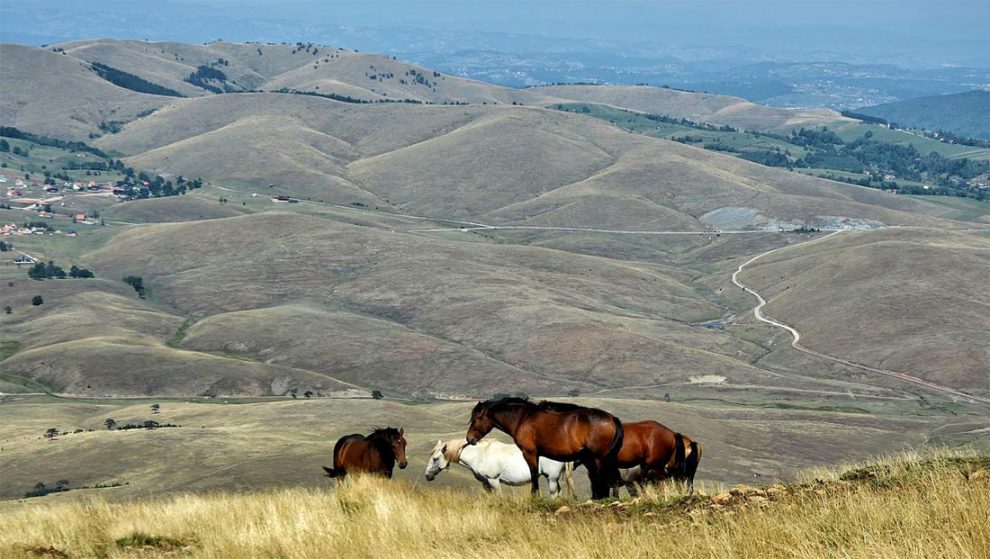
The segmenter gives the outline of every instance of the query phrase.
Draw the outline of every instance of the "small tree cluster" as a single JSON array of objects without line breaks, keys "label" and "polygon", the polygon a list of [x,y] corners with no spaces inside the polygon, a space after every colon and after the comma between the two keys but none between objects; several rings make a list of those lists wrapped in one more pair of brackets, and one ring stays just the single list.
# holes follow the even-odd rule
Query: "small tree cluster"
[{"label": "small tree cluster", "polygon": [[141,298],[143,298],[145,294],[145,288],[143,284],[143,278],[140,276],[136,276],[128,275],[121,279],[127,284],[131,285]]},{"label": "small tree cluster", "polygon": [[88,269],[79,267],[73,264],[68,275],[63,268],[57,265],[53,261],[49,261],[46,265],[40,262],[36,263],[28,270],[28,278],[39,280],[50,279],[65,279],[67,276],[75,279],[94,278],[94,274]]}]

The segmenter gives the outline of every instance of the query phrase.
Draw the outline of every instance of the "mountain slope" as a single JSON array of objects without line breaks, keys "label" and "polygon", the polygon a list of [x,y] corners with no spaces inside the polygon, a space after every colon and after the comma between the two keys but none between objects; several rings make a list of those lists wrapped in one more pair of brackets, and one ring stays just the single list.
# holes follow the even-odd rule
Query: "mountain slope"
[{"label": "mountain slope", "polygon": [[602,121],[581,115],[527,107],[466,106],[358,105],[305,96],[281,94],[238,94],[181,100],[96,142],[99,147],[129,154],[128,163],[157,172],[197,176],[256,191],[268,187],[302,198],[347,205],[355,203],[445,218],[486,218],[498,223],[637,229],[644,228],[703,230],[709,224],[725,228],[712,211],[750,212],[753,217],[735,228],[810,225],[830,227],[844,219],[889,224],[935,224],[927,215],[938,215],[942,210],[921,201],[775,169],[686,145],[628,133]]},{"label": "mountain slope", "polygon": [[802,334],[802,343],[812,349],[874,367],[900,371],[978,394],[990,393],[990,351],[985,341],[990,328],[990,297],[982,286],[990,270],[990,241],[978,236],[945,232],[888,229],[877,231],[842,234],[825,242],[812,244],[801,254],[786,249],[755,263],[740,276],[745,283],[753,283],[769,302],[764,312],[797,328]]},{"label": "mountain slope", "polygon": [[72,56],[43,49],[0,43],[0,123],[34,133],[62,139],[86,141],[91,133],[98,133],[101,123],[130,121],[173,100],[173,98],[139,93],[116,86],[101,78],[89,68],[88,64]]},{"label": "mountain slope", "polygon": [[528,92],[571,101],[598,103],[645,113],[658,114],[721,126],[725,125],[744,130],[786,132],[799,127],[833,126],[857,122],[828,109],[793,110],[776,108],[752,103],[741,98],[714,94],[688,92],[648,86],[609,86],[566,85],[529,88]]},{"label": "mountain slope", "polygon": [[990,90],[976,90],[962,93],[917,98],[881,105],[859,108],[856,112],[885,119],[901,126],[931,130],[942,130],[965,136],[990,140]]}]

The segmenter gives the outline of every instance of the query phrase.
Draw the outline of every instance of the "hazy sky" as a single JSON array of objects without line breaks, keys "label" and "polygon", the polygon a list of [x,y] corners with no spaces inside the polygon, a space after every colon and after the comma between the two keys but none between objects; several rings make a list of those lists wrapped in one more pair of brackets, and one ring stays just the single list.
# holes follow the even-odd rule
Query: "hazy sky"
[{"label": "hazy sky", "polygon": [[395,1],[391,0],[332,1],[322,0],[0,0],[0,39],[17,42],[47,42],[103,36],[204,41],[220,37],[233,40],[321,41],[320,27],[340,26],[416,28],[437,31],[483,31],[684,46],[736,46],[753,48],[821,51],[867,55],[914,55],[969,63],[990,62],[990,0],[656,0],[652,1],[468,0]]}]

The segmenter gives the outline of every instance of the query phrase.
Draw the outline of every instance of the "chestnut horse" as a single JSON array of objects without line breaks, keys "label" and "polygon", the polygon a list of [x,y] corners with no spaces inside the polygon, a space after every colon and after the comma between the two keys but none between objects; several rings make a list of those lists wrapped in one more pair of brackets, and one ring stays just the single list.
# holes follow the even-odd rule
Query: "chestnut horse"
[{"label": "chestnut horse", "polygon": [[406,440],[404,436],[404,429],[388,428],[375,428],[370,435],[353,434],[340,438],[335,445],[333,453],[333,468],[323,467],[328,477],[342,479],[350,472],[358,471],[381,474],[388,478],[392,477],[393,469],[397,461],[400,469],[407,467],[406,448]]},{"label": "chestnut horse", "polygon": [[474,445],[495,427],[511,436],[521,451],[530,471],[531,490],[534,495],[539,493],[539,457],[545,457],[559,462],[580,461],[588,470],[594,499],[608,498],[610,489],[618,476],[616,456],[623,442],[623,430],[621,421],[603,410],[550,402],[534,403],[522,398],[505,398],[500,400],[479,402],[472,411],[470,425],[466,435],[467,443]]},{"label": "chestnut horse", "polygon": [[623,423],[624,435],[623,443],[617,456],[618,467],[638,472],[638,476],[634,479],[624,476],[621,481],[633,494],[635,482],[650,482],[669,479],[686,482],[689,487],[693,487],[693,480],[702,454],[701,445],[687,437],[675,432],[658,422],[649,420],[645,421]]}]

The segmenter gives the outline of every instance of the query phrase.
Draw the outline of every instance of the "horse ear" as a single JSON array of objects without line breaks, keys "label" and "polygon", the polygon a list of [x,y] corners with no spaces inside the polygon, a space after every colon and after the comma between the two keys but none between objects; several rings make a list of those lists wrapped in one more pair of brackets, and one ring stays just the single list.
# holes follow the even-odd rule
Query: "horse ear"
[{"label": "horse ear", "polygon": [[405,429],[401,428],[399,430],[399,435],[402,436],[403,436],[404,432],[404,430]]},{"label": "horse ear", "polygon": [[447,452],[447,445],[443,445],[442,450],[441,448],[441,453],[446,454]]}]

